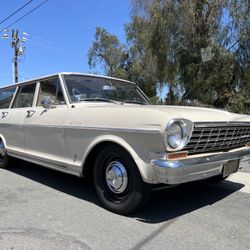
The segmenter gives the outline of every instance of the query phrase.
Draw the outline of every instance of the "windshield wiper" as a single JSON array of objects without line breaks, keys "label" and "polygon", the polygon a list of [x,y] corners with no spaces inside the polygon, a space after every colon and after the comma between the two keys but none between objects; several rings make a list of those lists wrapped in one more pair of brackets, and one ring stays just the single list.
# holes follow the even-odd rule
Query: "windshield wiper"
[{"label": "windshield wiper", "polygon": [[98,98],[83,98],[79,100],[82,101],[92,101],[96,102],[94,101],[101,102],[108,102],[118,104],[122,104],[120,102],[109,99],[104,98],[100,98],[96,97]]},{"label": "windshield wiper", "polygon": [[123,104],[126,103],[137,104],[146,105],[147,103],[141,101],[131,100],[125,100],[124,99]]},{"label": "windshield wiper", "polygon": [[94,101],[99,102],[108,102],[117,104],[121,104],[128,103],[135,104],[146,105],[147,103],[141,101],[131,100],[125,100],[121,102],[105,98],[101,98],[97,97],[98,98],[83,98],[79,100],[81,101],[85,101],[96,102]]}]

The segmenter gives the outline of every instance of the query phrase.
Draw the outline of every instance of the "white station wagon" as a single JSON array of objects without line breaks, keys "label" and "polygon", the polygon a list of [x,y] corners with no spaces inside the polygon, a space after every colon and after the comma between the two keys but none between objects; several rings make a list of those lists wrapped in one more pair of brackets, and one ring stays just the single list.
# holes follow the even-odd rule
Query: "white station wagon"
[{"label": "white station wagon", "polygon": [[198,180],[211,179],[218,182],[238,170],[240,163],[249,164],[250,146],[250,117],[213,109],[176,106],[156,106],[150,105],[148,98],[135,83],[108,77],[74,73],[61,73],[0,88],[0,167],[7,168],[11,156],[81,177],[92,174],[94,178],[94,183],[97,194],[104,207],[119,214],[128,214],[139,208],[149,199],[152,188],[167,187]]}]

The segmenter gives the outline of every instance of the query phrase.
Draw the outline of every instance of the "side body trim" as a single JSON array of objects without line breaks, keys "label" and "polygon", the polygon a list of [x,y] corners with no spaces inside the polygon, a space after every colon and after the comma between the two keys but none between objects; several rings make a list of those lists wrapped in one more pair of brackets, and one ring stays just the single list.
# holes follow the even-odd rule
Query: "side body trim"
[{"label": "side body trim", "polygon": [[54,161],[52,160],[46,159],[39,157],[31,155],[24,154],[20,153],[17,151],[9,149],[7,149],[7,152],[10,156],[23,160],[36,164],[49,168],[55,170],[62,172],[67,173],[80,177],[81,175],[80,171],[76,171],[75,169],[71,168],[67,165],[63,163]]},{"label": "side body trim", "polygon": [[108,131],[121,132],[140,133],[159,134],[160,132],[160,130],[156,129],[150,129],[152,128],[146,129],[142,128],[134,128],[136,129],[126,128],[108,127],[87,126],[81,125],[59,126],[57,125],[35,124],[28,124],[20,125],[22,124],[4,123],[0,123],[0,127],[2,125],[8,126],[12,126],[31,127],[41,127],[56,128],[75,129],[82,130],[80,129],[89,130],[95,130]]}]

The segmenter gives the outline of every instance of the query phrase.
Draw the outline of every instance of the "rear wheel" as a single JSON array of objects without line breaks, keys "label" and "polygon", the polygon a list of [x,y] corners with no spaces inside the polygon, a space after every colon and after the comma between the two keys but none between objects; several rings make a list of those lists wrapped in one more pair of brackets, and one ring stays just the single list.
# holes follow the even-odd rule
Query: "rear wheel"
[{"label": "rear wheel", "polygon": [[100,151],[98,155],[95,163],[94,174],[94,181],[96,190],[98,197],[104,206],[107,209],[116,213],[125,215],[131,213],[140,208],[147,202],[150,196],[151,192],[151,185],[144,183],[142,179],[138,169],[135,163],[129,154],[125,150],[118,146],[114,145],[108,145]]},{"label": "rear wheel", "polygon": [[0,140],[0,168],[7,168],[9,164],[9,160],[10,160],[8,155],[7,155],[5,146],[2,140]]}]

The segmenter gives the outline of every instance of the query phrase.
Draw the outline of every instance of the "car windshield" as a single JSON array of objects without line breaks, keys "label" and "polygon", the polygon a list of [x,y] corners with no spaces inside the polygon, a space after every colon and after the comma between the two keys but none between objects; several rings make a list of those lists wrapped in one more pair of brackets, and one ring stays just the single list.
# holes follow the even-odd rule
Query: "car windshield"
[{"label": "car windshield", "polygon": [[137,86],[137,85],[129,82],[125,82],[113,79],[103,78],[90,76],[76,75],[64,75],[64,77],[67,89],[71,102],[92,101],[96,101],[118,103],[123,103],[146,104],[150,104],[146,98],[142,92]]}]

